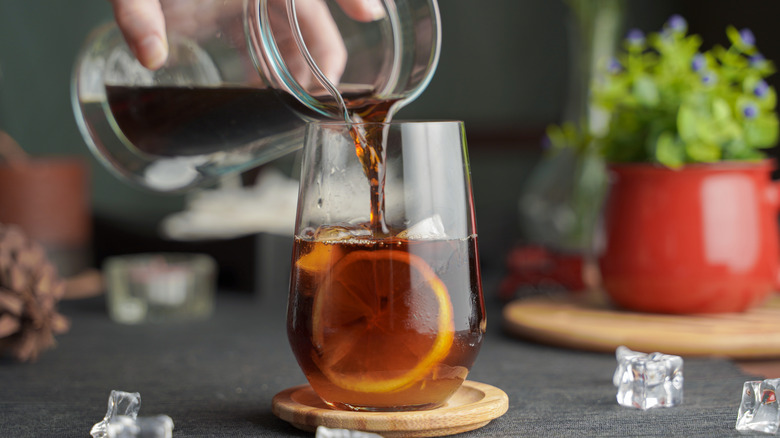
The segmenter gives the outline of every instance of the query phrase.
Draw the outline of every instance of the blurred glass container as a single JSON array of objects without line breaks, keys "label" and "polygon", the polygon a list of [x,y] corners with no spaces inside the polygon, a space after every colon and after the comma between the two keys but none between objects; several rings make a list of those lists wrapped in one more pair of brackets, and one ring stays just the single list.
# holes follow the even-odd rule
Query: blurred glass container
[{"label": "blurred glass container", "polygon": [[[543,246],[556,252],[589,256],[597,236],[596,226],[607,187],[607,177],[604,163],[593,142],[579,145],[572,144],[562,148],[548,150],[532,171],[519,202],[519,217],[524,236],[530,244]],[[570,41],[570,65],[568,99],[563,121],[586,128],[591,134],[601,133],[609,123],[607,115],[590,102],[590,90],[592,82],[597,80],[614,54],[624,25],[627,2],[623,0],[566,0],[569,12],[568,26]]]},{"label": "blurred glass container", "polygon": [[213,310],[216,282],[217,264],[213,258],[205,254],[183,253],[146,253],[108,257],[103,265],[107,284],[107,304],[110,317],[118,323],[132,324],[209,318]]}]

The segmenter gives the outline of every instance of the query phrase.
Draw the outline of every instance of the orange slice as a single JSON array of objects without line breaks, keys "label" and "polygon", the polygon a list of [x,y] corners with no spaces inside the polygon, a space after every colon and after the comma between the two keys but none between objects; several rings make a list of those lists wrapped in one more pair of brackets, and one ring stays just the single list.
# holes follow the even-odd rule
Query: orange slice
[{"label": "orange slice", "polygon": [[319,242],[314,246],[313,250],[299,258],[296,263],[296,266],[301,269],[315,273],[320,273],[329,268],[333,260],[334,245]]},{"label": "orange slice", "polygon": [[403,389],[427,377],[449,353],[454,337],[453,309],[447,288],[426,262],[418,256],[399,250],[360,251],[350,252],[335,265],[327,280],[318,287],[313,304],[312,336],[316,351],[314,359],[330,382],[344,389],[366,393],[385,393]]}]

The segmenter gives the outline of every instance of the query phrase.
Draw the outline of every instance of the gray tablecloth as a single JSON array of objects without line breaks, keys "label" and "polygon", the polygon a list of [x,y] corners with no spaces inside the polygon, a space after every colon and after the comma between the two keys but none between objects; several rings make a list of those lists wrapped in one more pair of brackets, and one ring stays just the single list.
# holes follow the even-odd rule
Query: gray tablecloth
[{"label": "gray tablecloth", "polygon": [[[278,391],[306,382],[288,347],[285,331],[285,297],[283,291],[277,296],[254,297],[247,294],[218,293],[216,312],[209,321],[132,326],[114,324],[106,314],[102,298],[62,303],[60,308],[72,321],[71,331],[58,337],[57,347],[44,353],[35,364],[23,364],[0,358],[0,437],[86,437],[92,425],[103,418],[109,393],[113,389],[142,393],[141,415],[168,414],[175,422],[174,437],[250,437],[309,436],[275,417],[271,412],[271,399]],[[501,331],[499,304],[489,299],[489,333],[469,378],[499,387],[510,396],[509,412],[483,428],[463,435],[470,437],[562,436],[673,436],[690,437],[741,436],[734,428],[743,381],[752,379],[728,360],[685,358],[685,399],[682,407],[641,411],[617,406],[611,379],[616,364],[613,355],[568,350],[529,343],[509,337]]]}]

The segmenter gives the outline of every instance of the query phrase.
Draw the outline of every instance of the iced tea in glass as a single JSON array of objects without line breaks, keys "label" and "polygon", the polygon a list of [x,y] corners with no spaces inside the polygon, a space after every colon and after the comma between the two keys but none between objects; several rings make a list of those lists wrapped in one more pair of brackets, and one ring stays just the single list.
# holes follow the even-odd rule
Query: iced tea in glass
[{"label": "iced tea in glass", "polygon": [[405,122],[350,124],[333,122],[312,124],[307,127],[296,230],[288,314],[288,335],[294,353],[313,390],[328,404],[338,409],[389,411],[428,409],[440,406],[460,387],[477,355],[486,328],[466,145],[461,122]]}]

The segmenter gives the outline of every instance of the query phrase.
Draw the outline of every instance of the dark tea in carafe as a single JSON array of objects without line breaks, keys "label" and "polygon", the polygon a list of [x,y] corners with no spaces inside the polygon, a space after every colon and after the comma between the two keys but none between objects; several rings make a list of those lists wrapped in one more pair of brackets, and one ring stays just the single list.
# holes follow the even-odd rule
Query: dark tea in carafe
[{"label": "dark tea in carafe", "polygon": [[106,97],[109,108],[118,128],[132,146],[145,153],[160,156],[190,156],[226,151],[303,126],[304,122],[294,111],[303,112],[305,107],[289,96],[267,88],[229,87],[127,86],[119,85],[106,85]]},{"label": "dark tea in carafe", "polygon": [[[132,146],[145,153],[165,157],[199,155],[231,150],[258,140],[285,134],[304,125],[306,118],[313,120],[325,118],[305,106],[288,94],[268,88],[230,87],[129,86],[119,85],[106,85],[106,100],[116,126]],[[350,111],[384,117],[386,104],[380,101],[376,102],[370,99],[370,91],[362,87],[344,85],[341,92],[345,103]],[[319,99],[327,106],[335,105],[331,97],[324,96]]]}]

